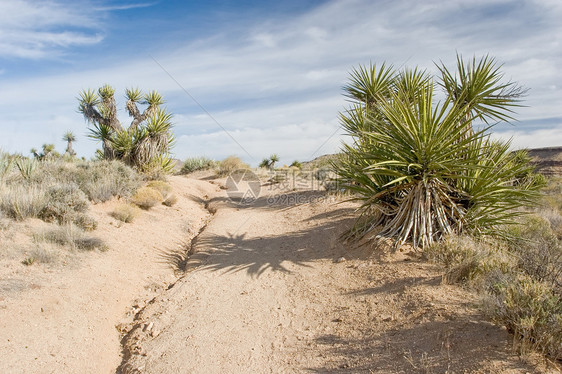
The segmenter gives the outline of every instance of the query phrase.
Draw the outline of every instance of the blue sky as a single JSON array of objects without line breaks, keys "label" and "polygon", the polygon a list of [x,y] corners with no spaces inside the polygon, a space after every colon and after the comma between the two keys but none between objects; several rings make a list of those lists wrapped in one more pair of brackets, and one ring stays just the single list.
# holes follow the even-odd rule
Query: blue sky
[{"label": "blue sky", "polygon": [[173,151],[178,158],[204,155],[218,160],[234,153],[255,165],[264,157],[276,152],[285,164],[295,159],[306,160],[338,150],[343,138],[339,132],[338,113],[347,106],[342,90],[351,68],[360,64],[386,62],[399,66],[419,66],[435,72],[434,61],[453,66],[457,52],[466,57],[490,54],[502,63],[506,77],[530,89],[523,107],[517,110],[518,123],[497,125],[494,136],[512,140],[514,148],[562,145],[562,1],[546,0],[403,1],[364,0],[204,1],[120,1],[0,0],[0,150],[28,154],[32,147],[38,148],[44,143],[55,143],[58,150],[64,150],[63,133],[70,129],[79,137],[75,147],[80,156],[90,157],[99,145],[86,137],[87,126],[77,109],[77,97],[82,89],[95,88],[107,83],[115,87],[122,121],[126,122],[124,89],[136,86],[146,91],[155,89],[164,95],[167,109],[173,113],[177,143]]}]

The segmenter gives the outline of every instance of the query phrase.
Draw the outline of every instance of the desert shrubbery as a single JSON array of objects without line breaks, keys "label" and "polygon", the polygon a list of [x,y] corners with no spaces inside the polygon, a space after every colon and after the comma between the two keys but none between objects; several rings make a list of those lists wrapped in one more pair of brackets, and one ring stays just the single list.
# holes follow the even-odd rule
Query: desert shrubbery
[{"label": "desert shrubbery", "polygon": [[140,187],[141,180],[140,176],[131,168],[119,161],[85,161],[65,162],[60,160],[53,162],[45,162],[39,163],[38,167],[30,179],[30,183],[38,185],[50,185],[56,183],[76,184],[87,196],[90,201],[95,202],[101,202],[106,201],[114,197],[129,197],[136,188]]},{"label": "desert shrubbery", "polygon": [[136,206],[131,204],[120,204],[111,212],[111,216],[123,222],[128,223],[132,222],[140,213],[140,209]]},{"label": "desert shrubbery", "polygon": [[164,199],[161,193],[157,190],[153,188],[149,187],[140,187],[131,199],[131,202],[136,205],[143,209],[147,210],[164,201]]},{"label": "desert shrubbery", "polygon": [[46,189],[46,200],[45,204],[38,217],[48,222],[56,221],[60,224],[65,224],[74,221],[75,214],[83,213],[88,209],[89,203],[86,195],[76,184],[71,183],[67,184],[55,184]]},{"label": "desert shrubbery", "polygon": [[60,224],[71,222],[88,230],[96,228],[96,222],[86,214],[88,207],[89,201],[98,202],[109,200],[113,197],[127,197],[139,186],[141,180],[137,173],[119,161],[102,161],[90,162],[80,161],[66,162],[62,160],[42,161],[31,161],[25,158],[3,155],[1,164],[2,172],[0,195],[0,210],[13,219],[18,220],[35,217],[48,221],[55,221]]},{"label": "desert shrubbery", "polygon": [[491,285],[489,289],[490,300],[489,305],[492,316],[495,321],[506,326],[511,333],[513,333],[518,343],[518,348],[521,353],[527,353],[530,349],[539,351],[555,359],[562,359],[562,302],[560,293],[555,291],[548,283],[542,282],[529,275],[523,274],[514,275],[509,276],[503,276]]},{"label": "desert shrubbery", "polygon": [[243,162],[239,157],[233,156],[229,156],[223,160],[218,163],[216,167],[217,174],[220,176],[226,176],[237,170],[244,169],[249,169],[249,165]]},{"label": "desert shrubbery", "polygon": [[[471,286],[483,293],[488,312],[497,323],[505,325],[514,335],[520,352],[525,353],[531,349],[539,351],[555,359],[562,359],[562,245],[557,229],[558,216],[561,212],[551,206],[546,217],[544,208],[539,208],[533,213],[519,218],[519,224],[509,226],[505,231],[510,234],[505,240],[481,241],[465,237],[452,236],[426,249],[425,255],[434,261],[445,264],[444,281],[451,283],[460,282]],[[550,194],[549,199],[557,199],[556,195]]]},{"label": "desert shrubbery", "polygon": [[75,250],[83,251],[100,250],[105,250],[108,248],[101,239],[87,235],[78,227],[77,227],[72,224],[64,224],[66,225],[61,225],[34,235],[34,239],[38,242],[48,242],[53,243]]},{"label": "desert shrubbery", "polygon": [[217,163],[215,161],[206,157],[191,157],[193,158],[188,158],[184,161],[179,174],[188,174],[196,171],[213,169]]},{"label": "desert shrubbery", "polygon": [[18,184],[4,184],[0,189],[0,210],[9,217],[18,221],[21,221],[27,218],[38,217],[40,213],[43,209],[46,203],[46,199],[45,188],[41,186],[29,186]]},{"label": "desert shrubbery", "polygon": [[0,211],[7,216],[17,221],[21,221],[27,218],[40,218],[45,221],[61,224],[73,223],[85,230],[94,230],[97,225],[96,221],[87,214],[88,206],[90,201],[97,202],[105,201],[115,197],[127,197],[140,186],[141,179],[135,171],[119,161],[81,161],[74,159],[70,161],[65,161],[61,159],[38,161],[2,153],[0,157]]}]

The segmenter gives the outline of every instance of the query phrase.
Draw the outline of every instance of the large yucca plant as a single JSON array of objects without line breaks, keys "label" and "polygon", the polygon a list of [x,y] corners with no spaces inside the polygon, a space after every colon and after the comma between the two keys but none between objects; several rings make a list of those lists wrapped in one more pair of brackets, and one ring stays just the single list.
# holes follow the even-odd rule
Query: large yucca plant
[{"label": "large yucca plant", "polygon": [[[164,102],[162,96],[154,90],[145,95],[138,89],[126,89],[126,96],[127,100],[126,107],[127,111],[132,120],[128,127],[124,128],[117,117],[117,111],[113,88],[107,84],[95,91],[85,89],[79,96],[79,111],[90,125],[90,137],[101,142],[103,151],[98,154],[105,159],[119,159],[143,172],[150,173],[157,171],[169,172],[173,167],[169,153],[169,149],[173,146],[174,138],[171,130],[172,126],[171,115],[159,107]],[[138,104],[147,105],[142,113],[139,109]]]},{"label": "large yucca plant", "polygon": [[[459,56],[456,74],[441,65],[437,66],[441,75],[434,77],[419,69],[398,71],[385,65],[378,68],[373,65],[352,70],[350,84],[344,87],[345,95],[352,100],[352,107],[341,115],[341,125],[352,139],[343,148],[342,154],[336,165],[343,187],[354,193],[354,198],[362,202],[360,219],[348,234],[348,238],[389,237],[395,239],[397,246],[409,240],[416,246],[426,247],[445,235],[463,232],[476,235],[491,234],[503,235],[501,229],[519,213],[518,209],[533,202],[539,185],[532,177],[532,171],[524,157],[510,151],[508,142],[493,141],[489,137],[491,126],[498,122],[512,119],[512,108],[518,106],[523,90],[513,82],[501,83],[502,76],[494,60],[488,57],[466,63]],[[444,89],[443,99],[437,102],[435,90],[438,86]]]}]

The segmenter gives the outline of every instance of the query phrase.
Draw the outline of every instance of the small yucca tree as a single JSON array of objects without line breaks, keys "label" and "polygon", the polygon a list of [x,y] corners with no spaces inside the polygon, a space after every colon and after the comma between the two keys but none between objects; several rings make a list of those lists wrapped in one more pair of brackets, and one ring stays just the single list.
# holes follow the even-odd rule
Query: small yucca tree
[{"label": "small yucca tree", "polygon": [[[353,103],[350,109],[341,114],[341,124],[352,140],[344,145],[341,157],[335,164],[343,187],[354,193],[354,198],[362,202],[360,219],[348,234],[348,238],[371,238],[379,236],[394,238],[397,246],[409,241],[424,248],[448,234],[463,233],[478,235],[493,234],[502,235],[502,227],[510,223],[520,208],[533,203],[540,185],[533,177],[532,169],[521,155],[510,151],[508,142],[493,141],[489,137],[491,124],[511,120],[512,108],[519,105],[522,89],[512,82],[501,83],[502,76],[494,60],[488,57],[466,63],[458,56],[456,74],[442,65],[438,66],[440,73],[437,78],[417,69],[397,71],[383,64],[379,69],[373,65],[352,70],[350,83],[343,89]],[[443,100],[437,102],[434,90],[439,87],[444,88]]]},{"label": "small yucca tree", "polygon": [[[103,159],[119,159],[145,173],[151,173],[157,170],[167,172],[171,170],[173,166],[169,152],[174,142],[174,138],[171,130],[172,126],[171,120],[172,116],[159,106],[164,103],[162,96],[154,90],[145,95],[138,89],[126,89],[126,96],[127,100],[126,107],[127,111],[132,120],[128,127],[124,128],[117,117],[117,109],[114,95],[115,91],[110,85],[103,85],[97,92],[89,89],[82,92],[79,98],[79,111],[90,125],[90,137],[102,142]],[[139,111],[138,104],[147,105],[143,112]]]},{"label": "small yucca tree", "polygon": [[67,131],[63,136],[63,140],[67,142],[67,145],[65,153],[66,153],[71,156],[75,156],[77,154],[76,153],[73,148],[73,142],[77,140],[75,136],[71,131]]}]

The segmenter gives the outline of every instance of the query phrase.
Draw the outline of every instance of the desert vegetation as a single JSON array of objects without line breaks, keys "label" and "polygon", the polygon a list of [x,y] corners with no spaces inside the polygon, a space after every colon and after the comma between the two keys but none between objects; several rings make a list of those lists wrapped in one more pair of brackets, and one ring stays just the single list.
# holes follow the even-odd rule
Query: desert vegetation
[{"label": "desert vegetation", "polygon": [[185,159],[182,166],[180,170],[180,174],[188,174],[197,171],[201,171],[213,169],[216,166],[217,162],[207,157],[202,156],[200,157],[193,157]]},{"label": "desert vegetation", "polygon": [[[549,210],[538,209],[540,190],[546,183],[544,176],[536,174],[525,151],[512,152],[510,143],[490,139],[491,129],[498,123],[513,120],[513,109],[519,105],[524,90],[514,82],[505,82],[496,61],[488,56],[466,62],[458,56],[455,71],[439,63],[437,77],[416,68],[398,70],[384,64],[359,67],[353,70],[344,94],[353,101],[353,106],[341,114],[341,123],[349,138],[340,156],[333,164],[338,173],[339,186],[352,194],[352,199],[361,202],[361,216],[344,238],[350,240],[393,239],[396,249],[408,241],[432,260],[445,266],[445,282],[471,285],[483,295],[491,317],[514,334],[520,353],[535,349],[556,360],[562,358],[562,307],[561,298],[562,270],[560,236],[560,195],[549,194]],[[441,89],[442,101],[437,101],[437,89]]]},{"label": "desert vegetation", "polygon": [[260,168],[264,168],[268,169],[273,170],[275,169],[275,165],[279,160],[279,158],[277,154],[273,154],[268,158],[264,158],[259,165]]},{"label": "desert vegetation", "polygon": [[10,237],[14,230],[28,232],[23,226],[28,219],[38,219],[50,224],[36,232],[31,232],[33,242],[38,243],[37,247],[23,251],[27,253],[24,263],[30,265],[36,262],[47,262],[56,257],[57,248],[48,247],[51,244],[73,250],[105,249],[102,241],[85,233],[95,230],[97,226],[96,220],[88,214],[89,204],[107,201],[114,197],[129,198],[140,185],[143,179],[134,170],[119,161],[86,161],[65,157],[54,157],[51,149],[50,156],[38,158],[27,158],[20,155],[0,154],[0,217],[3,221],[2,240],[4,248],[8,249],[11,245]]},{"label": "desert vegetation", "polygon": [[508,228],[510,235],[509,240],[480,240],[468,237],[450,236],[444,240],[427,248],[425,255],[431,260],[444,265],[444,280],[448,283],[455,283],[468,286],[483,295],[484,307],[490,317],[498,323],[506,326],[514,335],[518,352],[525,354],[533,350],[538,351],[555,360],[560,360],[562,356],[562,210],[558,207],[545,203],[555,201],[562,202],[562,194],[548,194],[542,203],[529,214],[518,218],[518,225],[513,225]]},{"label": "desert vegetation", "polygon": [[229,156],[217,164],[216,169],[217,175],[223,177],[228,175],[237,170],[244,169],[249,169],[249,165],[243,162],[239,157],[235,156]]},{"label": "desert vegetation", "polygon": [[[532,173],[532,168],[523,152],[511,153],[509,143],[490,139],[492,124],[512,120],[513,108],[517,106],[524,90],[513,82],[502,83],[502,75],[495,61],[487,57],[466,62],[459,56],[455,72],[442,65],[437,65],[440,74],[435,77],[416,68],[398,71],[387,65],[362,66],[352,71],[350,82],[345,88],[345,93],[355,104],[341,115],[341,123],[351,140],[343,148],[342,156],[336,164],[344,188],[355,193],[356,199],[362,202],[361,218],[350,233],[349,238],[385,236],[395,239],[397,246],[409,241],[415,246],[425,248],[449,234],[466,234],[474,236],[490,235],[503,236],[507,225],[521,212],[520,208],[535,204],[543,180]],[[443,100],[436,102],[437,88],[442,88]]]},{"label": "desert vegetation", "polygon": [[[90,137],[102,143],[102,150],[98,152],[99,158],[107,160],[118,159],[133,167],[149,176],[157,177],[162,173],[167,173],[171,171],[173,166],[169,153],[174,141],[172,131],[172,116],[160,107],[164,102],[163,97],[155,91],[144,94],[138,89],[130,89],[126,90],[127,101],[126,106],[127,111],[132,120],[127,129],[122,125],[117,117],[117,107],[114,95],[115,91],[111,86],[105,85],[94,91],[89,89],[82,92],[79,99],[79,111],[90,125]],[[140,111],[138,104],[146,105],[145,111]]]}]

